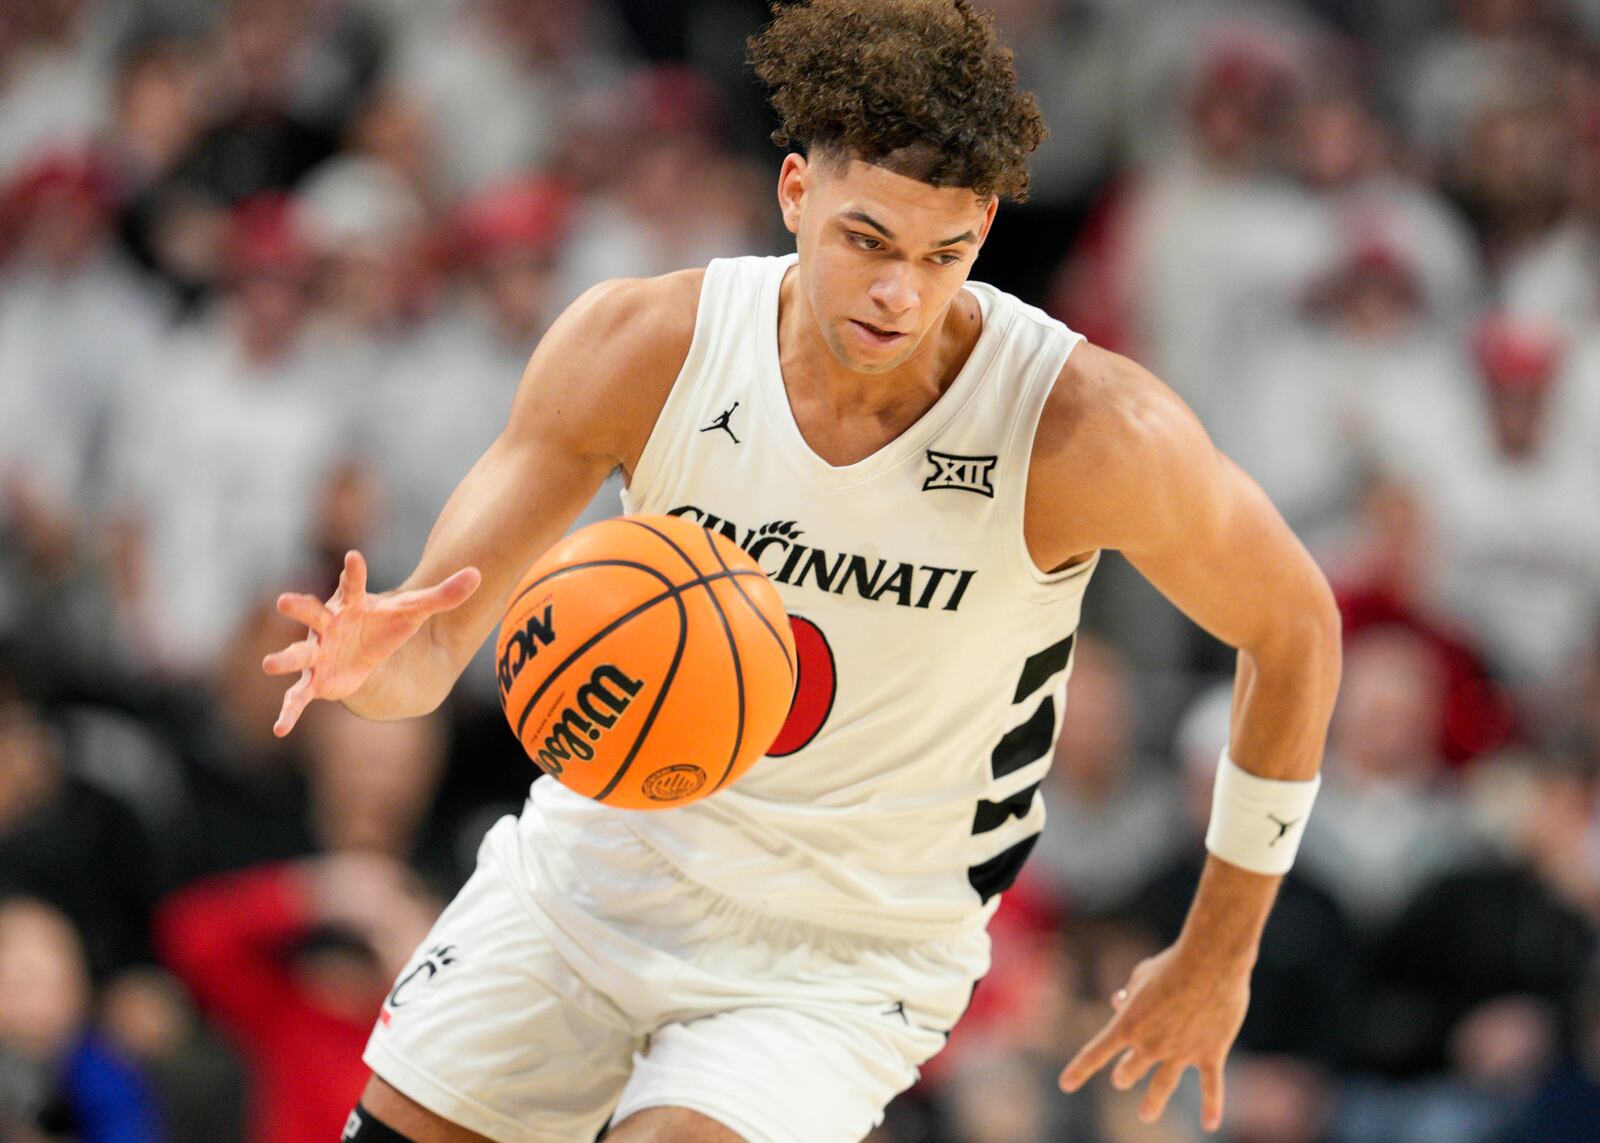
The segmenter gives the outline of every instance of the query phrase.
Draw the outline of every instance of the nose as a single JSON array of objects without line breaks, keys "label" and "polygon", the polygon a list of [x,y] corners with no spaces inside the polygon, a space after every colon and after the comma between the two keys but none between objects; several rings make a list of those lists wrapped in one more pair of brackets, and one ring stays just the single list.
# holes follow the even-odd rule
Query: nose
[{"label": "nose", "polygon": [[904,263],[894,262],[883,267],[869,289],[869,297],[885,313],[897,316],[907,313],[916,307],[920,299],[913,269]]}]

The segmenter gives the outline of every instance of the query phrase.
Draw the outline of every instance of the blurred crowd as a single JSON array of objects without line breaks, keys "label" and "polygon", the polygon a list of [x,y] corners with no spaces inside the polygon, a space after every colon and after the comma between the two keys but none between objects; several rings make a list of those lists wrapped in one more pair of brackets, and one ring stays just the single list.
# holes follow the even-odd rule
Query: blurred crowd
[{"label": "blurred crowd", "polygon": [[[486,663],[476,663],[443,710],[426,719],[380,725],[319,705],[286,742],[270,734],[284,683],[261,675],[260,657],[298,637],[271,602],[285,588],[327,593],[348,547],[365,551],[380,589],[408,574],[449,491],[501,426],[527,354],[559,309],[594,282],[788,248],[771,196],[778,155],[741,43],[765,18],[762,0],[0,0],[0,1141],[291,1143],[334,1138],[365,1077],[358,1053],[387,987],[472,864],[486,825],[520,805],[533,770],[503,727]],[[991,6],[1051,124],[1028,204],[1006,206],[975,272],[1151,367],[1196,407],[1222,448],[1262,484],[1331,577],[1346,620],[1346,669],[1318,809],[1263,943],[1251,1011],[1229,1069],[1226,1138],[1242,1143],[1556,1143],[1600,1138],[1600,4],[1596,0],[996,0]],[[1068,1099],[1054,1080],[1138,960],[1174,938],[1198,876],[1214,761],[1227,733],[1229,656],[1111,558],[1091,591],[1038,852],[994,922],[995,964],[949,1047],[891,1110],[873,1143],[1127,1143],[1197,1139],[1198,1093],[1186,1086],[1165,1124],[1139,1125],[1135,1098],[1102,1083]],[[619,510],[612,481],[586,515]]]}]

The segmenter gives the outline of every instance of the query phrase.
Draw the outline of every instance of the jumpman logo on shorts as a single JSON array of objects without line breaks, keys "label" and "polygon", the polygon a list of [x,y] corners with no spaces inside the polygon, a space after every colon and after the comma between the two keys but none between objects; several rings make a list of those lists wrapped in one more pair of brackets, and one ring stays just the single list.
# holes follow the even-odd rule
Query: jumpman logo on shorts
[{"label": "jumpman logo on shorts", "polygon": [[726,431],[736,444],[741,443],[739,439],[733,432],[730,425],[730,420],[733,413],[739,406],[740,402],[735,401],[731,407],[720,414],[713,423],[700,429],[701,433],[719,430]]}]

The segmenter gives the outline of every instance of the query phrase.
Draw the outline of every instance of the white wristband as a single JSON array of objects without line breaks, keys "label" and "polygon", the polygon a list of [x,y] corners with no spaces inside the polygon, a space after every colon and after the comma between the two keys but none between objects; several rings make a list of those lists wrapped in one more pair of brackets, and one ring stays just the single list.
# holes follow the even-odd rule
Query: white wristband
[{"label": "white wristband", "polygon": [[1213,795],[1212,813],[1205,841],[1208,852],[1236,866],[1261,874],[1282,875],[1292,868],[1308,818],[1321,783],[1321,774],[1309,781],[1289,781],[1266,779],[1246,772],[1234,763],[1225,747],[1221,755]]}]

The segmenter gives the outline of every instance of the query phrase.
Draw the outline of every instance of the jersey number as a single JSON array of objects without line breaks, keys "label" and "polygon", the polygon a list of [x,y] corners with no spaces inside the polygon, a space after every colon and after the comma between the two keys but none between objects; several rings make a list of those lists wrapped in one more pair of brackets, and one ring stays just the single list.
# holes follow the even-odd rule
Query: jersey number
[{"label": "jersey number", "polygon": [[834,657],[831,648],[819,627],[809,619],[789,615],[796,649],[797,676],[791,708],[783,727],[767,753],[771,757],[788,756],[807,746],[821,730],[829,715],[835,698],[837,681]]}]

